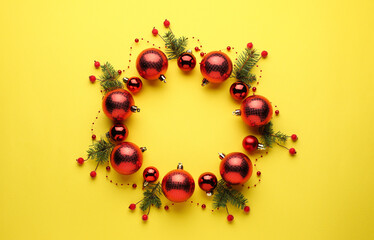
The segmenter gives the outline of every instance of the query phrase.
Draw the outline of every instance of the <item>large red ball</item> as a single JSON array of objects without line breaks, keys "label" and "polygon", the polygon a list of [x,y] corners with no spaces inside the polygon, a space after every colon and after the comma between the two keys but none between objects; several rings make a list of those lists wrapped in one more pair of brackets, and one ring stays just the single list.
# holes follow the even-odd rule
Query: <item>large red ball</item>
[{"label": "large red ball", "polygon": [[141,77],[142,77],[148,80],[153,80],[160,79],[160,77],[166,73],[168,66],[168,60],[165,54],[161,51],[155,48],[144,49],[137,57],[136,66],[137,70]]},{"label": "large red ball", "polygon": [[227,155],[221,160],[220,167],[220,173],[223,179],[228,183],[232,185],[243,184],[248,181],[252,174],[253,170],[252,162],[251,161],[245,154],[238,152],[234,152]]},{"label": "large red ball", "polygon": [[241,116],[244,122],[250,126],[254,127],[258,127],[262,126],[266,124],[271,120],[273,112],[272,106],[269,100],[262,96],[258,95],[253,95],[249,97],[248,97],[242,102],[241,107]]},{"label": "large red ball", "polygon": [[189,199],[192,195],[194,191],[195,187],[195,183],[193,178],[187,171],[180,169],[176,169],[178,170],[173,170],[166,174],[163,179],[162,182],[162,189],[164,194],[166,198],[173,202],[183,202]]},{"label": "large red ball", "polygon": [[205,55],[205,56],[202,60],[200,67],[200,70],[204,78],[208,81],[214,83],[220,83],[224,81],[229,78],[232,72],[232,64],[231,60],[225,53],[217,51],[213,51]]},{"label": "large red ball", "polygon": [[134,106],[134,100],[131,94],[127,91],[123,89],[116,89],[107,93],[103,99],[102,104],[102,106],[103,110],[107,117],[114,121],[119,122],[123,121],[127,118],[132,114],[131,107]]},{"label": "large red ball", "polygon": [[133,143],[129,142],[123,142],[115,147],[112,151],[110,161],[113,168],[114,169],[119,173],[125,175],[129,175],[134,173],[139,170],[142,165],[143,161],[143,155],[141,150],[138,146]]}]

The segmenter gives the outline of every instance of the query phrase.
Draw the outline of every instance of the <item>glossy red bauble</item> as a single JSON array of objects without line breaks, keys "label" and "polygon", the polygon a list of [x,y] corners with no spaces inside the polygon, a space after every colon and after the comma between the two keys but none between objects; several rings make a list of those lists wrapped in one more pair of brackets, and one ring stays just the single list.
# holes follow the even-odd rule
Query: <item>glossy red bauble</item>
[{"label": "glossy red bauble", "polygon": [[162,181],[162,190],[166,198],[173,202],[183,202],[189,199],[192,195],[194,191],[195,187],[195,183],[193,178],[188,172],[184,170],[179,168],[180,169],[173,170],[167,173],[164,177]]},{"label": "glossy red bauble", "polygon": [[232,72],[232,64],[231,60],[225,53],[217,51],[213,51],[205,55],[202,61],[200,66],[200,70],[204,78],[203,82],[203,86],[209,82],[216,83],[220,83],[224,81],[229,78]]},{"label": "glossy red bauble", "polygon": [[241,81],[236,81],[238,82],[233,83],[230,88],[230,95],[236,100],[240,101],[246,98],[247,94],[248,96],[249,89],[247,85]]},{"label": "glossy red bauble", "polygon": [[217,184],[217,178],[214,174],[209,172],[204,172],[206,173],[201,174],[198,180],[199,187],[204,191],[206,192],[208,196],[211,196],[213,194],[213,190],[216,188]]},{"label": "glossy red bauble", "polygon": [[188,72],[194,69],[196,65],[196,59],[194,55],[186,52],[187,53],[182,53],[178,58],[177,63],[179,68],[183,71]]},{"label": "glossy red bauble", "polygon": [[262,96],[258,95],[253,95],[248,97],[242,102],[240,110],[236,110],[234,113],[237,115],[241,115],[242,118],[245,123],[252,127],[258,127],[262,126],[266,124],[271,120],[273,112],[272,106],[269,100]]},{"label": "glossy red bauble", "polygon": [[132,93],[136,93],[140,91],[143,85],[141,79],[137,77],[133,77],[129,79],[128,78],[124,78],[123,80],[125,83],[128,90]]},{"label": "glossy red bauble", "polygon": [[232,185],[243,184],[248,181],[252,174],[253,168],[251,160],[244,154],[239,152],[234,152],[227,155],[220,154],[221,161],[220,166],[220,173],[223,179],[228,183]]},{"label": "glossy red bauble", "polygon": [[153,167],[148,167],[144,169],[143,173],[143,177],[145,182],[154,182],[158,180],[159,176],[159,170],[158,172],[157,168]]},{"label": "glossy red bauble", "polygon": [[127,127],[123,124],[119,124],[121,123],[113,125],[109,131],[109,135],[112,140],[117,143],[123,142],[127,137],[128,135],[128,131]]},{"label": "glossy red bauble", "polygon": [[138,110],[139,111],[137,107],[134,104],[134,100],[131,94],[127,91],[123,89],[116,89],[107,93],[103,99],[102,106],[103,110],[107,117],[114,121],[119,122],[123,121],[124,120],[129,117],[132,113]]},{"label": "glossy red bauble", "polygon": [[123,142],[115,147],[112,151],[110,159],[111,164],[113,169],[119,173],[125,175],[129,175],[134,173],[139,170],[142,165],[143,161],[143,156],[142,151],[138,146],[133,143],[129,142]]},{"label": "glossy red bauble", "polygon": [[163,81],[165,80],[165,78],[164,74],[166,73],[168,66],[168,60],[165,54],[161,51],[155,48],[144,49],[137,57],[136,66],[137,70],[141,77],[142,77],[148,80],[154,80],[159,79]]},{"label": "glossy red bauble", "polygon": [[258,149],[259,142],[257,138],[254,136],[253,135],[249,135],[244,138],[242,142],[243,148],[250,152],[251,152]]}]

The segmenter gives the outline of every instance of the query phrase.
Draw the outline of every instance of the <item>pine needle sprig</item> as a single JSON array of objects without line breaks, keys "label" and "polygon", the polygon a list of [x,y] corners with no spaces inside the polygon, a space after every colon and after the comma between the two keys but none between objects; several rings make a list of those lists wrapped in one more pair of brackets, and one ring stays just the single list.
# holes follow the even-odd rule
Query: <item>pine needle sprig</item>
[{"label": "pine needle sprig", "polygon": [[189,39],[183,36],[178,38],[176,38],[173,32],[168,30],[162,38],[164,40],[166,48],[166,52],[168,56],[168,60],[177,59],[180,55],[186,51],[187,44],[188,40]]},{"label": "pine needle sprig", "polygon": [[101,66],[102,73],[103,73],[99,78],[100,84],[103,88],[105,92],[120,88],[123,88],[123,84],[119,79],[118,81],[119,74],[109,62],[106,62],[105,64]]},{"label": "pine needle sprig", "polygon": [[109,161],[110,155],[115,145],[107,138],[108,139],[101,139],[92,144],[87,151],[88,156],[87,160],[90,159],[95,159],[98,164],[103,164]]},{"label": "pine needle sprig", "polygon": [[150,184],[146,187],[146,191],[144,191],[143,195],[144,197],[142,201],[141,202],[140,209],[143,211],[145,211],[151,207],[152,205],[158,208],[160,208],[162,204],[160,197],[162,195],[162,191],[161,184],[159,183],[155,184]]},{"label": "pine needle sprig", "polygon": [[227,207],[227,203],[229,203],[238,208],[243,209],[248,201],[241,192],[238,191],[234,189],[230,186],[222,179],[218,182],[215,192],[216,191],[213,198],[213,208],[225,207],[226,208]]},{"label": "pine needle sprig", "polygon": [[287,140],[290,137],[280,131],[274,132],[273,128],[273,124],[274,123],[270,122],[269,123],[259,128],[259,132],[261,135],[261,140],[264,147],[273,147],[271,146],[275,143],[280,144],[284,144]]},{"label": "pine needle sprig", "polygon": [[259,60],[260,59],[260,55],[258,53],[257,54],[255,49],[252,49],[246,48],[239,56],[236,61],[232,77],[233,77],[245,83],[250,86],[250,82],[256,81],[256,76],[250,72]]}]

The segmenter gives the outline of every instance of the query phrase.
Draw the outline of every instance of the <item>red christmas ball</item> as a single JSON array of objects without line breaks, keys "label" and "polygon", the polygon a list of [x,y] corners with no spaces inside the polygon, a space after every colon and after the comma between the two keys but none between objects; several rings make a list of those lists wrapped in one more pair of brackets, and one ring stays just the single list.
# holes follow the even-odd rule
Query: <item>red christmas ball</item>
[{"label": "red christmas ball", "polygon": [[142,82],[140,78],[136,77],[133,77],[129,79],[127,78],[123,78],[123,80],[125,83],[129,91],[133,93],[136,93],[140,91],[142,87]]},{"label": "red christmas ball", "polygon": [[96,171],[91,171],[90,174],[91,177],[94,178],[95,178],[97,174]]},{"label": "red christmas ball", "polygon": [[196,65],[196,59],[194,55],[186,52],[187,53],[182,53],[178,58],[177,63],[179,68],[183,71],[188,72],[194,69]]},{"label": "red christmas ball", "polygon": [[155,28],[153,28],[152,33],[154,36],[157,36],[158,32],[159,31]]},{"label": "red christmas ball", "polygon": [[159,177],[159,170],[158,172],[157,168],[153,167],[148,167],[144,169],[143,174],[144,181],[149,182],[153,182],[157,181],[157,180]]},{"label": "red christmas ball", "polygon": [[76,160],[78,164],[82,165],[83,164],[85,160],[81,157]]},{"label": "red christmas ball", "polygon": [[266,51],[262,51],[261,54],[262,57],[265,58],[268,56],[268,52]]},{"label": "red christmas ball", "polygon": [[234,220],[234,216],[232,215],[228,215],[227,218],[228,221],[230,222]]},{"label": "red christmas ball", "polygon": [[147,221],[148,219],[148,215],[144,214],[142,217],[143,222],[144,221]]},{"label": "red christmas ball", "polygon": [[168,66],[168,60],[165,54],[161,51],[155,48],[144,49],[137,57],[136,66],[137,70],[141,77],[142,77],[148,80],[154,80],[159,79],[163,81],[165,80],[165,78],[164,74],[166,73]]},{"label": "red christmas ball", "polygon": [[178,169],[168,172],[164,177],[162,181],[162,190],[166,198],[173,202],[183,202],[189,199],[192,195],[194,191],[195,187],[195,183],[193,177],[179,165]]},{"label": "red christmas ball", "polygon": [[257,138],[254,136],[253,135],[249,135],[244,138],[242,142],[243,148],[250,152],[258,149],[259,142]]},{"label": "red christmas ball", "polygon": [[223,179],[228,183],[232,185],[243,184],[248,181],[252,174],[253,168],[251,160],[244,154],[239,152],[234,152],[227,155],[220,154],[220,158],[222,159],[220,165],[220,173]]},{"label": "red christmas ball", "polygon": [[170,25],[170,21],[169,21],[166,19],[165,18],[164,25],[167,29]]},{"label": "red christmas ball", "polygon": [[142,165],[143,160],[143,156],[142,151],[138,146],[133,143],[129,142],[123,142],[115,147],[112,151],[110,159],[111,164],[114,170],[115,170],[119,173],[125,175],[129,175],[134,173],[139,170]]},{"label": "red christmas ball", "polygon": [[271,120],[273,112],[272,106],[269,100],[262,96],[258,95],[253,95],[248,97],[242,102],[240,111],[239,109],[238,111],[240,112],[235,111],[235,114],[241,115],[242,118],[245,123],[252,127],[258,127],[262,126],[266,124]]},{"label": "red christmas ball", "polygon": [[203,82],[203,86],[209,82],[216,83],[220,83],[224,81],[229,78],[232,72],[232,64],[231,60],[225,53],[217,51],[213,51],[205,55],[200,65],[200,70],[204,78]]},{"label": "red christmas ball", "polygon": [[253,43],[251,42],[247,44],[247,48],[250,49],[254,48],[253,47]]},{"label": "red christmas ball", "polygon": [[127,91],[123,89],[116,89],[107,93],[103,99],[102,106],[103,110],[107,117],[114,121],[119,122],[123,121],[124,120],[129,117],[132,113],[133,112],[139,111],[139,109],[135,106],[134,105],[134,100],[131,94]]},{"label": "red christmas ball", "polygon": [[89,80],[92,82],[90,83],[94,83],[96,81],[96,77],[94,75],[90,75],[92,76],[89,76]]},{"label": "red christmas ball", "polygon": [[209,172],[204,172],[206,173],[201,174],[198,181],[199,186],[202,190],[206,192],[208,196],[211,196],[213,194],[213,190],[216,188],[217,184],[217,178],[214,174]]},{"label": "red christmas ball", "polygon": [[291,148],[290,147],[289,152],[291,155],[295,155],[296,153],[296,152],[295,148]]},{"label": "red christmas ball", "polygon": [[240,81],[236,81],[238,82],[233,83],[230,88],[230,94],[235,100],[239,100],[239,101],[243,100],[248,94],[249,90],[248,85]]},{"label": "red christmas ball", "polygon": [[128,131],[127,127],[123,124],[116,124],[112,126],[109,131],[109,135],[112,140],[117,143],[123,142],[127,137],[128,135]]},{"label": "red christmas ball", "polygon": [[96,69],[97,67],[97,70],[100,66],[100,62],[96,61],[94,61],[94,65]]},{"label": "red christmas ball", "polygon": [[292,134],[291,137],[292,140],[295,141],[298,139],[298,138],[296,134]]},{"label": "red christmas ball", "polygon": [[136,208],[136,204],[133,203],[129,205],[129,209],[131,210],[135,210]]}]

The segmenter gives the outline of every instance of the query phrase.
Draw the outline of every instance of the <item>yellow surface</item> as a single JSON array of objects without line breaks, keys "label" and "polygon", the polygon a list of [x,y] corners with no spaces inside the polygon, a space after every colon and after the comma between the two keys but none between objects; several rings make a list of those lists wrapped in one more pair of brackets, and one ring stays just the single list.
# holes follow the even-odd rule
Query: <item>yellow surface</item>
[{"label": "yellow surface", "polygon": [[[346,1],[187,1],[183,2],[173,1],[64,1],[2,1],[0,9],[0,74],[1,103],[0,132],[1,167],[0,172],[0,239],[169,239],[200,239],[204,238],[229,239],[373,239],[374,192],[373,116],[373,16],[374,4],[372,0]],[[262,159],[258,161],[258,167],[263,173],[262,182],[257,188],[244,192],[248,198],[251,212],[248,216],[230,207],[235,217],[233,224],[226,222],[226,211],[210,212],[211,201],[197,187],[192,201],[209,204],[205,211],[191,203],[174,205],[169,212],[152,209],[148,223],[143,224],[139,209],[134,213],[128,212],[128,204],[141,198],[141,189],[119,188],[105,180],[105,167],[100,168],[96,180],[90,180],[89,173],[96,165],[89,161],[79,168],[74,159],[84,155],[90,141],[90,125],[101,105],[99,84],[90,84],[87,76],[100,74],[93,67],[93,60],[109,61],[119,69],[127,68],[129,49],[135,37],[142,37],[159,45],[161,41],[150,34],[153,25],[164,33],[162,23],[165,18],[170,19],[174,33],[190,37],[191,47],[197,46],[191,36],[200,38],[204,51],[223,49],[229,45],[241,50],[251,41],[260,50],[269,50],[269,57],[259,63],[262,74],[257,94],[266,95],[281,112],[274,120],[276,130],[299,134],[299,142],[287,144],[297,149],[297,156],[291,157],[283,148],[275,147]],[[150,149],[144,155],[144,166],[154,165],[158,167],[162,176],[180,161],[196,180],[202,171],[212,171],[218,175],[218,152],[243,151],[240,140],[251,132],[240,119],[230,115],[239,105],[227,94],[232,79],[216,88],[200,88],[201,75],[197,67],[191,75],[183,75],[172,60],[167,74],[168,84],[157,82],[151,85],[145,81],[144,90],[134,98],[143,111],[132,116],[127,122],[130,132],[128,140]],[[94,130],[98,136],[104,136],[111,123],[101,114]],[[123,183],[142,182],[140,172],[131,177],[119,177],[112,171],[109,176]],[[135,75],[134,59],[126,76]],[[134,49],[134,54],[148,46],[143,42]],[[259,153],[251,156],[252,160],[259,157]],[[229,56],[236,58],[233,50]]]}]

